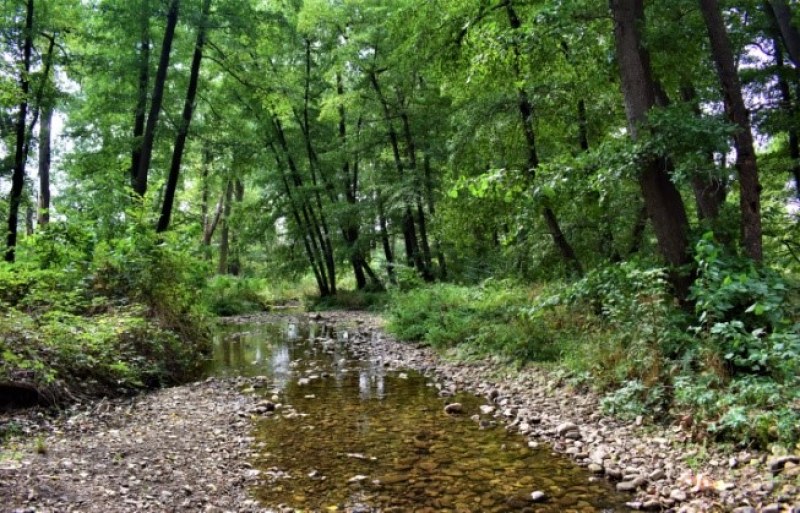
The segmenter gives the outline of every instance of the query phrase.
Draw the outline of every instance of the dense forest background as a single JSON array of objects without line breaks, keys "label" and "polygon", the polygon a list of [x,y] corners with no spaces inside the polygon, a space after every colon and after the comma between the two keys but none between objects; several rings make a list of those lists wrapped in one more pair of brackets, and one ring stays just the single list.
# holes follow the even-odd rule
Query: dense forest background
[{"label": "dense forest background", "polygon": [[800,175],[800,6],[786,0],[559,1],[545,0],[6,0],[0,6],[0,175],[5,263],[0,266],[0,383],[58,400],[83,394],[115,392],[185,380],[208,345],[209,315],[240,313],[316,290],[318,305],[386,308],[395,333],[469,356],[491,354],[516,362],[555,361],[564,378],[607,394],[605,404],[612,413],[695,424],[696,434],[759,444],[796,441],[800,424],[798,306]]}]

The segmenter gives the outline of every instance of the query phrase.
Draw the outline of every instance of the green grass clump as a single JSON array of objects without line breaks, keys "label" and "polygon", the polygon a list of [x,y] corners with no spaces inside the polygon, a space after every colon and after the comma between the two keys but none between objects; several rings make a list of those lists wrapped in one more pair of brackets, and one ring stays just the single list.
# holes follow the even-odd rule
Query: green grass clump
[{"label": "green grass clump", "polygon": [[524,309],[529,303],[529,293],[524,289],[506,282],[487,282],[481,287],[468,287],[445,284],[439,284],[394,294],[389,309],[390,321],[387,328],[402,339],[423,342],[437,348],[459,348],[460,352],[480,355],[493,354],[517,362],[554,360],[558,355],[558,349],[550,332],[544,322],[524,315]]}]

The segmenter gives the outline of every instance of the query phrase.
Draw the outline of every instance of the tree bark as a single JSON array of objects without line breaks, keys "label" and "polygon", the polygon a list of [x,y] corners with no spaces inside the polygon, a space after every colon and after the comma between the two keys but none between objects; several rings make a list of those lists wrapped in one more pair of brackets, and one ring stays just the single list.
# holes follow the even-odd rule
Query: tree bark
[{"label": "tree bark", "polygon": [[9,198],[8,227],[6,250],[4,257],[5,261],[13,263],[15,259],[15,252],[17,241],[18,217],[25,177],[25,156],[26,124],[28,107],[29,79],[33,41],[34,0],[27,0],[23,48],[23,65],[20,76],[20,85],[21,99],[18,110],[15,128],[15,154],[11,188]]},{"label": "tree bark", "polygon": [[[229,234],[231,247],[229,253],[230,255],[228,269],[230,275],[239,276],[241,273],[241,259],[239,233],[236,229]],[[234,182],[234,201],[236,205],[237,211],[240,211],[244,197],[244,184],[240,178],[236,178]]]},{"label": "tree bark", "polygon": [[139,197],[143,197],[147,190],[147,184],[153,149],[156,127],[162,104],[168,69],[171,49],[178,17],[179,7],[179,0],[170,0],[169,9],[167,15],[167,22],[154,84],[151,104],[144,131],[141,149],[141,154],[134,184],[134,191]]},{"label": "tree bark", "polygon": [[230,234],[229,223],[231,212],[231,206],[233,195],[234,182],[229,178],[225,191],[223,206],[223,212],[221,222],[221,226],[219,254],[217,273],[221,275],[228,273],[228,259],[230,248]]},{"label": "tree bark", "polygon": [[800,68],[800,33],[792,23],[791,11],[786,0],[769,0],[770,5],[779,29],[781,37],[788,52],[790,58],[796,68]]},{"label": "tree bark", "polygon": [[[796,116],[797,110],[792,100],[792,96],[790,84],[785,75],[787,70],[785,65],[783,52],[778,37],[777,22],[773,19],[775,26],[775,33],[773,43],[776,65],[776,76],[781,96],[781,107],[789,118],[792,119]],[[800,142],[798,138],[798,133],[795,123],[790,123],[787,129],[788,135],[789,154],[791,162],[790,174],[795,184],[795,194],[796,198],[800,199]]]},{"label": "tree bark", "polygon": [[[404,177],[404,167],[401,156],[399,146],[399,139],[392,122],[390,108],[378,81],[376,72],[373,70],[369,72],[369,79],[381,105],[383,111],[385,124],[386,124],[395,165],[399,178]],[[406,204],[403,211],[403,215],[401,221],[404,243],[406,251],[406,264],[410,267],[416,267],[419,252],[413,215],[410,205]]]},{"label": "tree bark", "polygon": [[378,219],[380,230],[381,240],[387,265],[387,273],[390,283],[395,284],[397,283],[396,275],[394,267],[394,259],[391,242],[389,237],[387,221],[385,212],[385,208],[381,191],[377,188],[376,193],[376,199],[378,211]]},{"label": "tree bark", "polygon": [[[684,204],[679,192],[671,180],[667,171],[666,160],[662,157],[650,156],[644,163],[638,179],[647,210],[657,238],[660,251],[670,268],[670,281],[678,298],[684,300],[688,292],[691,278],[680,271],[680,267],[691,263],[688,238],[689,225]],[[615,46],[630,137],[634,140],[638,139],[641,125],[646,122],[648,113],[656,103],[654,84],[650,67],[649,55],[642,45],[641,31],[644,24],[643,0],[609,0],[614,22]]]},{"label": "tree bark", "polygon": [[51,155],[51,128],[53,113],[53,106],[47,105],[43,110],[39,132],[39,160],[38,167],[39,181],[38,212],[37,221],[39,226],[42,227],[48,224],[50,219],[50,177]]},{"label": "tree bark", "polygon": [[699,0],[701,10],[707,29],[711,46],[712,56],[717,68],[718,75],[723,94],[726,113],[730,121],[739,127],[733,137],[737,153],[737,165],[740,187],[741,231],[743,248],[748,257],[759,263],[763,258],[762,241],[762,229],[760,207],[760,189],[757,163],[748,111],[745,104],[730,42],[717,0]]},{"label": "tree bark", "polygon": [[[720,208],[725,199],[727,192],[726,184],[722,180],[715,176],[703,176],[698,174],[694,174],[691,181],[698,213],[698,216],[701,221],[707,221],[713,224],[718,217]],[[690,84],[684,84],[681,88],[681,99],[690,106],[695,116],[700,118],[702,114],[697,98],[696,89]],[[714,157],[711,152],[706,156],[710,166],[714,167]]]},{"label": "tree bark", "polygon": [[195,101],[198,85],[199,75],[206,35],[207,23],[211,5],[211,0],[203,0],[199,25],[190,71],[190,77],[181,120],[173,149],[171,164],[161,213],[157,226],[157,233],[165,232],[169,227],[178,180],[187,137],[195,105]]},{"label": "tree bark", "polygon": [[133,145],[131,161],[130,176],[131,187],[136,188],[136,180],[141,159],[142,143],[146,119],[150,66],[150,0],[142,0],[142,8],[140,32],[140,52],[137,101],[134,118],[133,137]]},{"label": "tree bark", "polygon": [[[517,91],[519,111],[527,149],[527,174],[529,182],[533,183],[539,163],[533,117],[534,110],[533,105],[524,87],[518,87]],[[583,275],[583,268],[573,248],[564,234],[561,228],[556,215],[546,200],[543,209],[543,215],[546,225],[555,245],[565,262],[578,275]],[[506,0],[506,10],[510,27],[517,32],[521,27],[521,22],[513,7],[511,0]],[[522,78],[519,62],[520,54],[518,42],[513,38],[512,43],[514,57],[513,64],[514,74],[518,81]]]}]

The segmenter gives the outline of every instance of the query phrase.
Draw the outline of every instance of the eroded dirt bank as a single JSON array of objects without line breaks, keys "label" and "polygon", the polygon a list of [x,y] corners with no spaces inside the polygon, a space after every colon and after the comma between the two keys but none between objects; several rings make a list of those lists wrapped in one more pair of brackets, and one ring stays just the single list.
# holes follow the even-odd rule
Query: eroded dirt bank
[{"label": "eroded dirt bank", "polygon": [[[221,511],[266,512],[247,492],[260,477],[250,464],[254,449],[249,414],[260,397],[241,393],[248,379],[211,379],[126,400],[105,401],[74,409],[52,423],[39,421],[40,437],[26,437],[23,444],[4,447],[0,465],[0,511],[98,511]],[[555,451],[567,454],[596,474],[594,479],[611,479],[619,489],[628,489],[637,494],[630,506],[648,510],[768,512],[800,511],[798,459],[744,450],[726,453],[687,442],[688,434],[681,427],[657,428],[616,421],[599,414],[598,399],[591,394],[574,392],[543,370],[512,373],[490,362],[456,363],[445,361],[430,350],[396,342],[380,330],[381,318],[368,314],[339,312],[304,316],[314,321],[346,325],[350,334],[349,341],[356,353],[382,362],[388,368],[419,370],[435,379],[444,403],[454,390],[468,390],[488,398],[475,422],[499,421],[527,436],[530,444],[551,444]],[[233,320],[232,322],[264,322],[278,319],[270,314]]]}]

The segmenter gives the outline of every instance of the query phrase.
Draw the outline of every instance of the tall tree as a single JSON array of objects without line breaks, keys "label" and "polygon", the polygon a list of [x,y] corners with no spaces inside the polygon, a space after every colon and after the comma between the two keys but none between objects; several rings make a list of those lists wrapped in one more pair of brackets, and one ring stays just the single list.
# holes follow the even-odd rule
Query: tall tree
[{"label": "tall tree", "polygon": [[[780,33],[791,59],[796,68],[800,68],[800,33],[792,22],[792,14],[789,5],[786,0],[768,0],[774,14]],[[714,6],[703,7],[704,15],[707,8],[710,8]]]},{"label": "tall tree", "polygon": [[31,58],[33,43],[34,0],[27,0],[25,22],[23,32],[22,66],[20,72],[20,99],[15,127],[15,148],[11,190],[9,196],[9,207],[7,227],[7,244],[4,258],[8,262],[15,262],[18,228],[18,215],[24,186],[26,158],[26,131],[30,82],[29,77],[31,66]]},{"label": "tall tree", "polygon": [[144,130],[137,172],[134,182],[134,192],[141,197],[145,195],[147,188],[148,176],[152,159],[154,141],[159,115],[161,111],[169,64],[171,49],[178,18],[180,0],[170,0],[167,15],[167,21],[157,70],[152,94],[151,103]]},{"label": "tall tree", "polygon": [[183,111],[173,149],[172,158],[160,217],[157,226],[157,232],[165,232],[169,226],[184,151],[192,116],[194,110],[200,72],[200,68],[206,36],[211,0],[203,0],[198,30],[190,71],[190,76]]},{"label": "tall tree", "polygon": [[756,156],[751,128],[749,112],[744,101],[738,74],[730,41],[717,0],[699,0],[700,6],[706,25],[711,46],[711,51],[716,67],[723,94],[726,113],[731,122],[737,126],[733,139],[737,154],[736,163],[739,177],[742,244],[745,253],[754,260],[759,262],[763,259],[760,196],[760,188]]},{"label": "tall tree", "polygon": [[[684,204],[679,191],[669,177],[664,156],[646,155],[638,179],[645,205],[658,241],[660,252],[671,267],[670,281],[679,297],[686,297],[691,280],[679,268],[691,262],[688,237],[689,225]],[[647,122],[648,114],[656,103],[655,85],[652,76],[649,55],[644,46],[641,34],[645,21],[643,0],[609,0],[614,23],[615,48],[630,136],[634,141],[640,139],[640,131]]]}]

